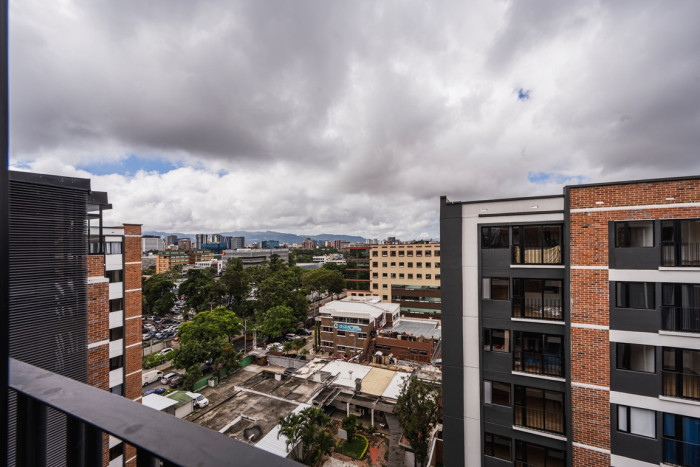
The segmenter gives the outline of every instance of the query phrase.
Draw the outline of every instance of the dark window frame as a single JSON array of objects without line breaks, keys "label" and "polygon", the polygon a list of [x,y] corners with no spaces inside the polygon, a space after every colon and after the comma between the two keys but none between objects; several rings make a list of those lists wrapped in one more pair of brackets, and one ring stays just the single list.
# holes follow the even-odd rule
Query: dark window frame
[{"label": "dark window frame", "polygon": [[[517,265],[540,265],[544,264],[549,265],[560,265],[564,264],[564,257],[563,246],[565,229],[563,224],[524,224],[511,227],[511,263]],[[558,230],[558,243],[554,241],[555,236],[552,236],[552,230]],[[531,231],[539,228],[539,232],[533,237]],[[555,247],[559,247],[558,253],[550,251]],[[536,241],[534,245],[531,243],[534,237]],[[553,256],[554,260],[544,260]],[[531,258],[539,258],[539,262]]]},{"label": "dark window frame", "polygon": [[[502,329],[482,328],[482,347],[484,351],[496,352],[503,353],[511,353],[510,333],[510,329]],[[494,342],[494,332],[503,332],[503,347],[500,349],[496,348]]]},{"label": "dark window frame", "polygon": [[[537,430],[564,435],[566,427],[565,393],[557,391],[552,391],[520,385],[515,385],[513,389],[514,395],[513,414],[514,412],[514,425]],[[528,397],[528,393],[535,395],[538,391],[541,395],[541,408],[528,407],[527,402],[534,398]],[[555,401],[554,397],[561,399],[558,406],[558,410],[552,410],[556,405],[551,401]],[[556,422],[555,416],[560,419],[552,428],[552,421]],[[540,418],[538,412],[542,413],[541,420],[541,424],[532,422],[539,422]]]},{"label": "dark window frame", "polygon": [[[512,461],[512,439],[507,437],[486,432],[484,434],[484,455],[487,456],[502,459],[508,461]],[[507,458],[500,455],[501,450],[496,451],[496,439],[502,442],[502,446],[508,445],[508,456]]]},{"label": "dark window frame", "polygon": [[[512,313],[512,317],[516,318],[535,319],[554,321],[563,321],[564,317],[563,280],[557,279],[544,279],[526,278],[514,278],[512,286],[512,298],[513,304]],[[540,307],[538,311],[534,306],[532,301],[528,302],[526,299],[528,295],[532,295],[532,292],[528,293],[528,285],[538,284],[541,291],[539,299]],[[558,289],[558,299],[554,305],[548,303],[546,295]]]},{"label": "dark window frame", "polygon": [[481,240],[480,244],[482,249],[506,249],[510,247],[509,230],[510,230],[508,226],[483,226],[481,229]]},{"label": "dark window frame", "polygon": [[[564,336],[561,335],[522,331],[513,331],[513,370],[531,374],[563,378],[565,375],[565,347]],[[558,356],[548,351],[554,343],[556,339],[560,339]],[[534,345],[535,349],[531,349]]]},{"label": "dark window frame", "polygon": [[[654,220],[639,220],[637,221],[624,221],[614,222],[614,228],[615,248],[652,248],[655,246],[656,242],[654,230]],[[651,245],[632,245],[632,237],[631,233],[635,226],[643,224],[647,225],[651,223]]]},{"label": "dark window frame", "polygon": [[[614,283],[615,307],[617,308],[643,310],[656,310],[656,283],[652,282],[619,281]],[[637,285],[643,285],[643,289],[645,293],[641,296],[636,296],[637,290],[635,290]],[[645,306],[637,306],[642,298]]]},{"label": "dark window frame", "polygon": [[[484,379],[484,403],[488,405],[496,405],[506,407],[512,407],[511,394],[511,384],[499,381]],[[490,386],[490,397],[491,402],[487,402],[487,392],[486,388],[487,382]]]},{"label": "dark window frame", "polygon": [[[515,467],[525,467],[529,466],[528,461],[528,448],[540,450],[544,451],[544,460],[545,462],[542,467],[562,467],[566,466],[566,452],[561,450],[550,448],[520,440],[516,440],[515,447]],[[555,459],[554,455],[558,455]]]},{"label": "dark window frame", "polygon": [[[636,372],[650,374],[655,374],[656,372],[655,346],[641,344],[623,343],[618,342],[616,345],[616,369],[619,370]],[[652,358],[653,368],[651,371],[635,368],[633,368],[632,355],[635,347],[650,348],[654,349]],[[630,349],[627,351],[624,349]]]}]

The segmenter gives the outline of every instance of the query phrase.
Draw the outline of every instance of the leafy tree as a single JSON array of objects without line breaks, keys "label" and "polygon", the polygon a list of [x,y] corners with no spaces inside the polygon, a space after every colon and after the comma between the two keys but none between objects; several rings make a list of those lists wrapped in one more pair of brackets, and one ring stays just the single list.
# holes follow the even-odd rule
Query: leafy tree
[{"label": "leafy tree", "polygon": [[155,274],[156,274],[156,268],[155,266],[151,266],[147,268],[142,270],[142,275],[145,276],[151,276]]},{"label": "leafy tree", "polygon": [[194,384],[203,377],[200,364],[194,364],[187,368],[185,376],[183,379],[183,386],[189,390],[193,390]]},{"label": "leafy tree", "polygon": [[165,362],[166,360],[166,356],[159,353],[153,353],[144,357],[142,361],[142,365],[144,369],[147,369],[155,367]]},{"label": "leafy tree", "polygon": [[188,307],[200,311],[204,310],[210,306],[210,302],[214,302],[211,297],[216,296],[217,289],[210,271],[206,269],[190,269],[187,273],[187,278],[179,287],[180,294],[184,295]]},{"label": "leafy tree", "polygon": [[358,420],[356,415],[352,414],[347,416],[342,419],[342,423],[341,425],[344,430],[346,430],[348,436],[348,440],[351,440],[358,428]]},{"label": "leafy tree", "polygon": [[292,351],[294,347],[293,342],[291,341],[287,341],[283,343],[282,349],[284,353],[288,353]]},{"label": "leafy tree", "polygon": [[295,327],[297,320],[291,308],[283,305],[281,306],[274,306],[263,313],[259,313],[256,318],[261,334],[272,337],[276,337],[284,334],[287,330]]},{"label": "leafy tree", "polygon": [[156,274],[142,281],[142,296],[143,312],[146,314],[154,314],[162,316],[169,312],[174,305],[176,297],[172,290],[175,286],[172,280],[163,274]]},{"label": "leafy tree", "polygon": [[249,295],[251,288],[248,275],[244,272],[242,260],[238,258],[228,260],[226,267],[218,283],[219,283],[225,295],[230,299],[234,310],[239,310],[247,299]]},{"label": "leafy tree", "polygon": [[292,348],[296,351],[298,351],[302,349],[306,346],[306,340],[302,338],[298,338],[293,341],[292,342]]},{"label": "leafy tree", "polygon": [[229,355],[232,341],[240,332],[242,328],[241,320],[232,311],[222,307],[218,307],[210,311],[204,311],[197,314],[192,321],[182,324],[179,329],[178,334],[180,338],[180,349],[176,351],[173,360],[178,368],[188,368],[195,364],[206,361],[213,360],[217,361],[221,364],[229,364],[233,361],[233,357]]},{"label": "leafy tree", "polygon": [[333,437],[328,431],[330,424],[330,418],[321,409],[314,407],[309,407],[298,413],[291,413],[285,417],[279,418],[279,423],[281,427],[278,436],[282,435],[286,436],[286,447],[295,446],[294,455],[300,461],[307,463],[312,459],[318,460],[324,454],[329,452],[333,445]]},{"label": "leafy tree", "polygon": [[326,269],[333,270],[337,271],[343,274],[347,268],[347,264],[328,263],[324,263],[322,269]]},{"label": "leafy tree", "polygon": [[219,356],[215,361],[221,369],[222,368],[231,369],[239,367],[242,357],[242,353],[237,351],[232,344],[227,344],[229,345],[224,345]]},{"label": "leafy tree", "polygon": [[342,274],[339,271],[325,268],[321,268],[306,272],[302,277],[302,284],[305,288],[322,293],[330,292],[331,293],[340,293],[345,287],[345,281]]},{"label": "leafy tree", "polygon": [[441,387],[431,385],[413,376],[405,382],[397,401],[395,412],[400,423],[404,434],[408,440],[415,454],[415,465],[424,466],[428,456],[429,436],[432,429],[441,418]]}]

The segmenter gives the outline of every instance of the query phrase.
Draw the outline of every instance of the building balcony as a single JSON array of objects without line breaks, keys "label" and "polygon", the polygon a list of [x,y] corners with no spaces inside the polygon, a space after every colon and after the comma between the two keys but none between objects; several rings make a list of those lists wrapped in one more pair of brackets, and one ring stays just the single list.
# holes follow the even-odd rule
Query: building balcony
[{"label": "building balcony", "polygon": [[525,298],[513,297],[513,318],[520,318],[533,319],[554,320],[561,321],[563,318],[561,300],[557,299]]},{"label": "building balcony", "polygon": [[700,243],[683,243],[681,244],[670,244],[662,245],[662,266],[667,267],[700,267]]},{"label": "building balcony", "polygon": [[670,371],[662,371],[663,379],[663,395],[666,396],[700,401],[700,375],[696,374]]},{"label": "building balcony", "polygon": [[555,377],[564,377],[564,372],[561,357],[534,352],[518,351],[513,351],[514,370],[539,375]]},{"label": "building balcony", "polygon": [[195,465],[218,466],[244,465],[289,466],[297,464],[218,433],[98,389],[14,359],[10,359],[9,389],[16,397],[16,425],[9,430],[16,439],[15,465],[47,465],[47,413],[54,410],[66,415],[64,445],[67,465],[103,465],[104,434],[109,434],[136,447],[138,466],[180,466]]},{"label": "building balcony", "polygon": [[694,333],[700,333],[700,308],[683,307],[675,306],[663,306],[661,311],[662,315],[662,330],[670,331]]},{"label": "building balcony", "polygon": [[563,435],[565,432],[564,418],[563,411],[559,410],[548,411],[519,405],[514,405],[514,425],[526,428],[532,429]]}]

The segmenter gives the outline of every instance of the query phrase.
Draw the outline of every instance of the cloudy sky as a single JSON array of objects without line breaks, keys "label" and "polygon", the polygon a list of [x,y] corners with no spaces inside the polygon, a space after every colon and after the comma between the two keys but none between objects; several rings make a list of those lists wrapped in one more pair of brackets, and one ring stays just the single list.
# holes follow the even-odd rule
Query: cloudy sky
[{"label": "cloudy sky", "polygon": [[145,230],[208,232],[267,229],[301,234],[342,233],[382,239],[389,235],[405,239],[439,237],[439,195],[458,200],[561,193],[562,185],[616,180],[700,174],[700,27],[700,2],[692,1],[382,1],[310,1],[10,0],[10,168],[91,178],[94,190],[108,191],[114,208],[107,221],[142,223]]}]

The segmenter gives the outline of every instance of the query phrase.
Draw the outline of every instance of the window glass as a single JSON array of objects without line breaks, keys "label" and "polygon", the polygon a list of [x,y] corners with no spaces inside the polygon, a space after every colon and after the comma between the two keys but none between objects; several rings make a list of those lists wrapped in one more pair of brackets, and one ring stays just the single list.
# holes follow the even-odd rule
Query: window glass
[{"label": "window glass", "polygon": [[655,371],[655,347],[637,344],[617,343],[617,369],[654,373]]},{"label": "window glass", "polygon": [[487,456],[493,457],[509,461],[511,460],[511,439],[509,438],[489,433],[484,433],[484,454]]},{"label": "window glass", "polygon": [[490,298],[493,300],[509,300],[509,280],[506,278],[490,278]]},{"label": "window glass", "polygon": [[508,240],[508,227],[502,226],[503,227],[496,226],[494,227],[482,227],[481,232],[481,244],[482,248],[508,248],[509,245]]},{"label": "window glass", "polygon": [[615,302],[617,307],[621,308],[644,309],[655,309],[655,284],[646,282],[617,282],[615,285]]},{"label": "window glass", "polygon": [[615,225],[615,246],[619,248],[638,247],[654,247],[653,236],[653,221],[640,221],[638,222],[617,222]]},{"label": "window glass", "polygon": [[629,433],[652,438],[656,438],[656,413],[650,410],[618,405],[618,431]]}]

